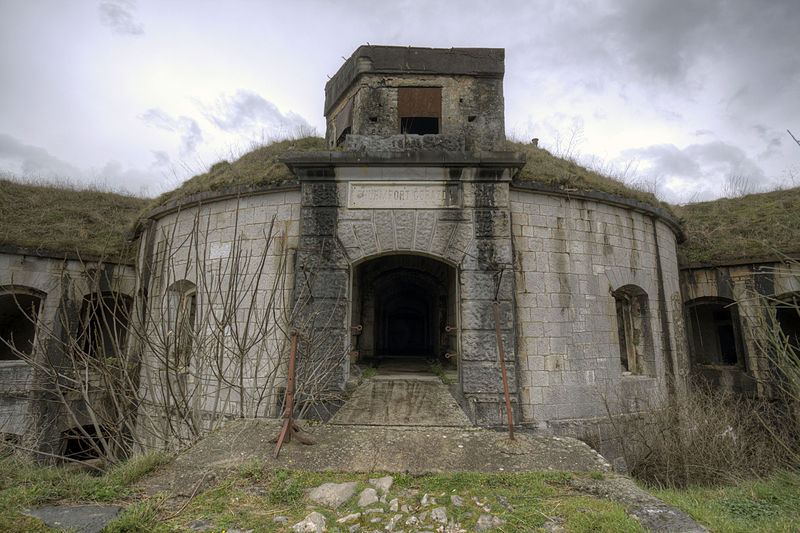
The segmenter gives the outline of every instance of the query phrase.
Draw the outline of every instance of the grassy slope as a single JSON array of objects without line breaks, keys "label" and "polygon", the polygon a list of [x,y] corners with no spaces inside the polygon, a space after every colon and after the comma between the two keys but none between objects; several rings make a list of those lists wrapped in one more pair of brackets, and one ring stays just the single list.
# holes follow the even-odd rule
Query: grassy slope
[{"label": "grassy slope", "polygon": [[800,187],[764,193],[752,194],[739,198],[718,200],[675,207],[674,209],[683,220],[687,239],[680,247],[680,263],[710,263],[723,264],[727,262],[756,258],[777,258],[780,254],[800,254]]},{"label": "grassy slope", "polygon": [[79,190],[53,185],[31,185],[0,179],[0,244],[24,247],[36,250],[79,253],[87,257],[117,257],[126,247],[126,232],[148,200],[119,194],[86,190]]},{"label": "grassy slope", "polygon": [[208,172],[193,177],[182,184],[179,188],[161,195],[152,202],[151,208],[201,192],[221,190],[233,186],[254,186],[280,183],[292,179],[293,176],[286,165],[277,161],[278,157],[291,150],[302,151],[324,151],[324,139],[317,137],[307,137],[300,139],[280,141],[260,147],[244,155],[232,163],[222,161],[212,165]]},{"label": "grassy slope", "polygon": [[533,182],[565,190],[586,191],[597,191],[615,195],[655,206],[670,212],[670,206],[658,200],[653,194],[630,188],[620,181],[584,167],[572,161],[560,158],[541,148],[532,145],[508,141],[507,150],[525,152],[527,161],[515,178],[514,182],[527,183]]}]

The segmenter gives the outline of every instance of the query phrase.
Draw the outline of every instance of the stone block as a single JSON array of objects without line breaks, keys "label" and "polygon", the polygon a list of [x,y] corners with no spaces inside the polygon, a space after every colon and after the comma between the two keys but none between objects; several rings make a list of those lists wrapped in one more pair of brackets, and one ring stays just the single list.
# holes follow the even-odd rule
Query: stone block
[{"label": "stone block", "polygon": [[412,249],[414,245],[414,239],[416,215],[414,211],[404,211],[395,211],[394,216],[394,221],[396,241],[397,248],[408,250]]},{"label": "stone block", "polygon": [[513,278],[511,272],[505,273],[501,276],[493,272],[464,270],[461,275],[461,296],[462,300],[482,299],[487,300],[493,300],[497,294],[502,298],[509,298],[513,290]]},{"label": "stone block", "polygon": [[[463,391],[466,394],[471,393],[490,394],[502,394],[504,390],[502,376],[502,372],[499,363],[495,362],[461,361],[461,376]],[[515,393],[517,389],[515,365],[513,361],[506,361],[506,371],[509,384],[509,390]]]},{"label": "stone block", "polygon": [[[477,329],[494,330],[495,326],[493,305],[492,301],[486,300],[474,300],[470,301],[464,300],[461,305],[462,319],[462,328],[467,329]],[[508,301],[504,302],[500,302],[499,311],[499,317],[501,329],[513,329],[514,325],[513,318],[513,310],[511,302]]]},{"label": "stone block", "polygon": [[[461,350],[460,359],[466,361],[497,361],[498,357],[497,340],[495,331],[477,330],[463,330],[461,336]],[[509,361],[514,359],[514,340],[513,335],[510,331],[502,332],[504,353],[505,360]]]},{"label": "stone block", "polygon": [[475,221],[474,228],[476,237],[504,237],[509,235],[510,229],[509,215],[506,211],[497,209],[475,209],[474,214]]}]

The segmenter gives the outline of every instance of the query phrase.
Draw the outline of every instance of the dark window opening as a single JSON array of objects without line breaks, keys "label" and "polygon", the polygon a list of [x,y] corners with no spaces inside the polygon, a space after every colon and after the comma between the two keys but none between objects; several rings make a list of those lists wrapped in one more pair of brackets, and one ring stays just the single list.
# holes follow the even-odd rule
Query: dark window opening
[{"label": "dark window opening", "polygon": [[442,95],[440,87],[399,87],[398,92],[398,114],[401,133],[422,135],[427,134],[439,134],[441,127],[442,105]]},{"label": "dark window opening", "polygon": [[369,119],[370,122],[375,123],[377,122],[378,118],[377,116],[370,116]]},{"label": "dark window opening", "polygon": [[777,304],[776,315],[777,320],[782,332],[795,354],[800,354],[800,295],[794,295]]},{"label": "dark window opening", "polygon": [[122,353],[127,334],[131,304],[131,297],[114,293],[96,294],[85,296],[82,306],[82,348],[85,354],[95,358],[115,357]]},{"label": "dark window opening", "polygon": [[11,293],[0,295],[0,361],[13,361],[32,354],[35,337],[37,320],[41,302],[41,297],[25,293]]},{"label": "dark window opening", "polygon": [[693,359],[696,364],[707,365],[735,366],[742,364],[739,355],[741,343],[738,326],[738,314],[735,303],[731,300],[717,299],[700,299],[689,302],[686,306],[689,330]]},{"label": "dark window opening", "polygon": [[348,126],[348,127],[343,130],[337,139],[336,144],[337,146],[341,145],[344,141],[347,135],[351,134],[351,127]]},{"label": "dark window opening", "polygon": [[642,374],[646,372],[652,372],[652,365],[648,360],[649,352],[652,348],[649,339],[648,304],[646,293],[639,287],[629,285],[612,292],[615,302],[618,340],[620,353],[620,363],[623,372],[629,372],[633,374]]},{"label": "dark window opening", "polygon": [[414,134],[418,135],[433,134],[439,134],[439,119],[434,117],[403,117],[401,120],[401,132],[405,134]]},{"label": "dark window opening", "polygon": [[468,118],[468,122],[472,122],[475,121],[476,117],[475,115],[469,115]]}]

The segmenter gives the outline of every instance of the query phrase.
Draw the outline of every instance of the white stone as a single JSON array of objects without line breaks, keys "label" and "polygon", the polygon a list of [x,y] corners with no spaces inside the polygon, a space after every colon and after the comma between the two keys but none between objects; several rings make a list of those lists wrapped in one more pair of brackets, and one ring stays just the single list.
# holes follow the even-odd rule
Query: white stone
[{"label": "white stone", "polygon": [[327,531],[325,517],[318,512],[314,511],[308,515],[305,519],[293,526],[293,531],[300,533],[309,533],[314,532]]},{"label": "white stone", "polygon": [[347,482],[345,483],[326,483],[311,490],[308,496],[310,500],[318,504],[327,506],[332,508],[336,508],[347,502],[355,494],[357,482]]},{"label": "white stone", "polygon": [[382,492],[387,492],[392,487],[394,480],[392,476],[385,476],[380,478],[375,478],[369,479],[369,484],[376,488],[378,490]]},{"label": "white stone", "polygon": [[443,523],[447,523],[447,516],[445,507],[437,507],[432,510],[430,515],[432,520],[438,522]]},{"label": "white stone", "polygon": [[366,507],[373,504],[379,501],[376,490],[373,488],[366,488],[360,493],[358,503],[359,507]]}]

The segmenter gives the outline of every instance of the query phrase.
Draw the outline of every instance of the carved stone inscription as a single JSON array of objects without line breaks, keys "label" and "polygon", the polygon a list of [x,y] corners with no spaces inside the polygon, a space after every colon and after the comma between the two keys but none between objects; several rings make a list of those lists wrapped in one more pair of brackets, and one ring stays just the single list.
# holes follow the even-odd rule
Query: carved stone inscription
[{"label": "carved stone inscription", "polygon": [[422,182],[396,181],[376,182],[350,182],[348,194],[348,208],[355,209],[434,209],[459,207],[459,188],[457,184]]}]

